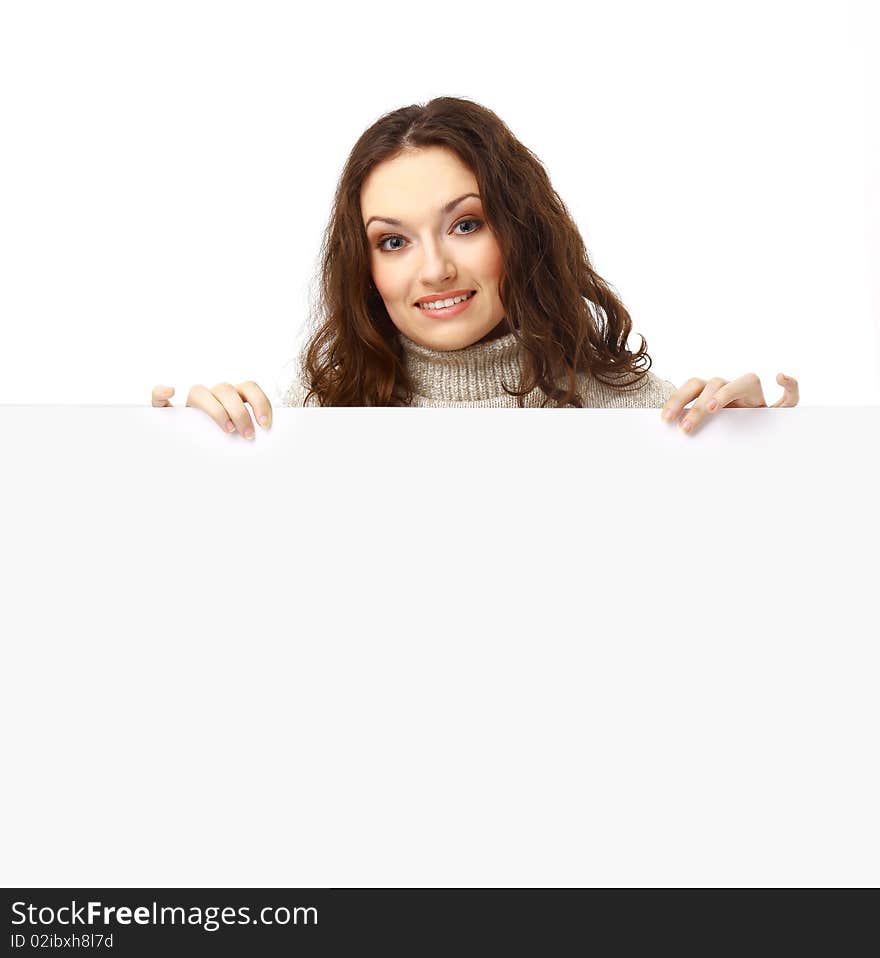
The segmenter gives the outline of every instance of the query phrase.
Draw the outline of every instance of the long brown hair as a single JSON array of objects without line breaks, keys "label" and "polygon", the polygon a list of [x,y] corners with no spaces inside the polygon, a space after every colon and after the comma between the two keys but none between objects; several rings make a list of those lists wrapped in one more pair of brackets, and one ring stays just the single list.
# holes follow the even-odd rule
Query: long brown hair
[{"label": "long brown hair", "polygon": [[584,371],[615,389],[637,388],[651,366],[645,338],[636,354],[626,348],[633,321],[612,288],[592,269],[583,239],[538,157],[518,141],[497,114],[468,99],[441,97],[422,105],[405,106],[381,117],[355,142],[339,180],[330,219],[323,239],[317,304],[312,304],[309,338],[300,360],[302,380],[322,406],[380,406],[408,404],[412,397],[397,332],[371,279],[370,255],[359,199],[364,180],[376,165],[405,151],[436,145],[452,149],[476,177],[487,223],[496,238],[504,264],[499,288],[506,332],[513,332],[523,351],[520,388],[504,386],[509,395],[524,397],[537,386],[548,398],[542,405],[581,406],[575,373]]}]

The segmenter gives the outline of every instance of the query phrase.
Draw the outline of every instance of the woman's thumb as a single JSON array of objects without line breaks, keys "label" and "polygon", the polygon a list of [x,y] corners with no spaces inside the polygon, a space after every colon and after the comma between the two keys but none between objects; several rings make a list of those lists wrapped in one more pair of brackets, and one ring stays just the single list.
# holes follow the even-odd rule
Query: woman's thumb
[{"label": "woman's thumb", "polygon": [[152,391],[152,407],[166,407],[171,405],[170,398],[174,395],[175,391],[174,387],[161,385],[155,385]]}]

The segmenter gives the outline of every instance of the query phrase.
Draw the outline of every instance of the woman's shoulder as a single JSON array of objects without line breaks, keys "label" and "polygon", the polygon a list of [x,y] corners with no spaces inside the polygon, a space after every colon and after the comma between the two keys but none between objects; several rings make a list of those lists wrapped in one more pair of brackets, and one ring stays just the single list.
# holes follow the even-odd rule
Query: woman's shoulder
[{"label": "woman's shoulder", "polygon": [[611,386],[586,373],[581,375],[581,396],[587,408],[662,408],[671,395],[677,388],[671,381],[664,380],[649,370],[637,384],[620,387]]}]

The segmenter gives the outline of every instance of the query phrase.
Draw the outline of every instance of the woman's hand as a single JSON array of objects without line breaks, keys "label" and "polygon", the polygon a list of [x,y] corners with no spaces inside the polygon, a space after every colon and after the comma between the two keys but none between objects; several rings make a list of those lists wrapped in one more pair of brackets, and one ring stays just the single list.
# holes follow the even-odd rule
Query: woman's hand
[{"label": "woman's hand", "polygon": [[[189,392],[186,406],[203,409],[227,434],[237,430],[244,438],[254,439],[253,423],[245,402],[249,403],[259,424],[267,429],[271,426],[272,408],[269,400],[261,388],[254,382],[248,381],[235,386],[225,382],[209,389],[202,385],[194,385]],[[171,407],[170,397],[174,395],[174,388],[158,385],[152,389],[152,407]]]},{"label": "woman's hand", "polygon": [[[662,419],[672,422],[679,416],[689,402],[694,401],[678,425],[686,433],[693,433],[708,415],[724,407],[747,408],[767,407],[759,378],[755,373],[749,373],[733,381],[716,378],[707,381],[696,378],[690,379],[672,394],[663,407]],[[771,408],[796,406],[799,400],[798,381],[781,373],[776,380],[784,389],[783,395]]]}]

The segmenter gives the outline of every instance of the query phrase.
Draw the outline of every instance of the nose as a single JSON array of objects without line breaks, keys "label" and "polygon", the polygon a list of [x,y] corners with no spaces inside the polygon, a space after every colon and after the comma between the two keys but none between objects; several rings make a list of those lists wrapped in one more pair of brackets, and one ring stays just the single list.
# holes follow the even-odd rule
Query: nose
[{"label": "nose", "polygon": [[430,241],[424,244],[424,257],[421,272],[422,281],[425,286],[444,285],[456,275],[456,270],[448,250],[442,242]]}]

